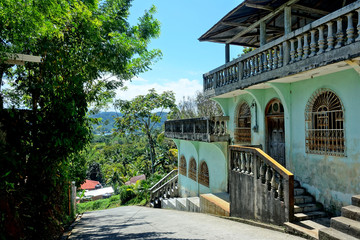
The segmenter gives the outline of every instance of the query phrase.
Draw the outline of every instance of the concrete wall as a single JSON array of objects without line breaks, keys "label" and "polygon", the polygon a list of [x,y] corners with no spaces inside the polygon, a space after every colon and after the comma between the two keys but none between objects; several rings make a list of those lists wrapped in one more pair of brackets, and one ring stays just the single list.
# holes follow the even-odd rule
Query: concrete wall
[{"label": "concrete wall", "polygon": [[[240,95],[230,98],[218,98],[214,99],[220,104],[224,110],[225,115],[230,116],[228,128],[232,138],[235,125],[236,109],[239,103],[245,101],[250,105],[255,101],[257,106],[259,132],[252,131],[252,145],[262,144],[266,152],[265,137],[265,108],[269,101],[274,98],[280,99],[284,107],[286,167],[294,173],[296,179],[320,202],[324,204],[325,209],[339,215],[341,206],[350,204],[351,196],[360,193],[360,117],[360,111],[358,111],[360,104],[360,78],[358,73],[351,69],[344,71],[291,83],[268,83],[268,89],[259,89],[243,90],[239,92]],[[305,108],[309,99],[315,91],[320,88],[328,88],[335,92],[342,101],[345,111],[345,133],[346,157],[338,157],[323,155],[309,154],[305,152]],[[252,128],[255,124],[255,108],[252,107]]]},{"label": "concrete wall", "polygon": [[[179,140],[177,144],[178,146],[178,157],[184,156],[186,160],[187,164],[187,176],[179,174],[179,193],[181,197],[187,197],[198,196],[203,193],[211,193],[226,192],[228,187],[228,176],[227,151],[228,143],[212,143],[189,141]],[[190,158],[194,158],[197,164],[197,171],[199,171],[200,163],[203,161],[205,161],[208,167],[209,173],[209,188],[193,180],[188,177],[189,165]]]}]

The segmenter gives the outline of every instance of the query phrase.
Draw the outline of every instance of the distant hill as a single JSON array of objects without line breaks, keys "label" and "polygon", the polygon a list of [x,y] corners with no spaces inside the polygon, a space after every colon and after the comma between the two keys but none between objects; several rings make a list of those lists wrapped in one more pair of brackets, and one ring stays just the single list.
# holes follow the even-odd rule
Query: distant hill
[{"label": "distant hill", "polygon": [[[115,118],[123,116],[121,115],[123,114],[116,112],[100,112],[100,113],[89,116],[92,118],[102,118],[102,122],[101,123],[97,125],[93,125],[94,129],[94,131],[93,129],[94,134],[107,134],[112,133],[112,129],[114,128],[115,120]],[[161,128],[164,123],[167,119],[167,113],[162,113],[161,120],[161,122],[155,125],[155,128]],[[160,114],[160,113],[161,112],[157,113]]]}]

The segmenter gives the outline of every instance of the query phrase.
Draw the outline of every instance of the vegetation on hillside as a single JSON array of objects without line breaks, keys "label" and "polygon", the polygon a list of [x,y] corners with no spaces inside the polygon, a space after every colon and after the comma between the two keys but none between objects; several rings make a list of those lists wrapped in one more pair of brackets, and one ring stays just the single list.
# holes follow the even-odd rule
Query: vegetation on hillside
[{"label": "vegetation on hillside", "polygon": [[[62,223],[68,219],[68,194],[69,181],[75,179],[79,182],[83,180],[85,161],[84,152],[92,137],[91,122],[87,115],[90,107],[94,110],[100,109],[115,96],[115,89],[136,75],[147,70],[161,55],[160,50],[149,50],[148,45],[151,39],[158,36],[160,31],[159,22],[153,18],[154,7],[144,13],[133,27],[128,23],[129,11],[132,0],[105,0],[101,1],[69,0],[26,1],[14,0],[1,0],[0,5],[0,87],[5,81],[10,88],[2,89],[0,96],[0,167],[0,239],[55,239],[62,230]],[[41,56],[41,63],[27,63],[23,66],[6,64],[9,53],[20,53]],[[118,78],[108,78],[111,74]]]}]

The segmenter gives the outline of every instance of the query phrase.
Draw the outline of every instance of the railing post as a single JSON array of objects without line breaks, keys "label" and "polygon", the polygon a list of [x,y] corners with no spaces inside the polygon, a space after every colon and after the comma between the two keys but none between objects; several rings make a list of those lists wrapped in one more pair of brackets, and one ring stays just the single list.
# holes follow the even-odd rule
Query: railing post
[{"label": "railing post", "polygon": [[350,44],[354,42],[354,32],[353,21],[352,17],[353,13],[350,13],[346,15],[347,17],[347,27],[346,31],[347,37],[347,43],[345,44]]},{"label": "railing post", "polygon": [[238,79],[239,81],[242,80],[242,79],[244,75],[244,65],[242,61],[239,61],[238,66],[239,69],[238,74]]},{"label": "railing post", "polygon": [[311,52],[309,56],[310,57],[314,56],[316,53],[316,46],[315,37],[316,29],[315,31],[314,29],[310,31],[311,33],[310,49]]},{"label": "railing post", "polygon": [[339,48],[343,46],[343,39],[344,35],[342,27],[342,19],[340,16],[337,20],[337,31],[336,35],[337,39],[337,43],[335,47],[335,48]]},{"label": "railing post", "polygon": [[334,48],[333,44],[334,45],[333,27],[333,23],[331,21],[327,23],[328,29],[328,33],[327,40],[328,46],[326,50],[326,51],[330,51]]},{"label": "railing post", "polygon": [[325,44],[324,35],[324,31],[323,33],[324,26],[320,26],[318,27],[319,33],[319,40],[318,38],[319,52],[318,50],[317,55],[322,54],[324,51]]}]

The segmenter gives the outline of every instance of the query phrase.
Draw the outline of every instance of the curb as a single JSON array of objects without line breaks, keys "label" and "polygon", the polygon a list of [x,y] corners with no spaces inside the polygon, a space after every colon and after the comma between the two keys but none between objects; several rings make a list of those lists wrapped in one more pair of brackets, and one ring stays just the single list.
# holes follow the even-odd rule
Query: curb
[{"label": "curb", "polygon": [[82,218],[83,214],[78,214],[76,218],[71,225],[70,225],[59,239],[62,240],[67,240],[70,236],[72,232],[72,231],[74,228],[78,223],[81,218]]}]

